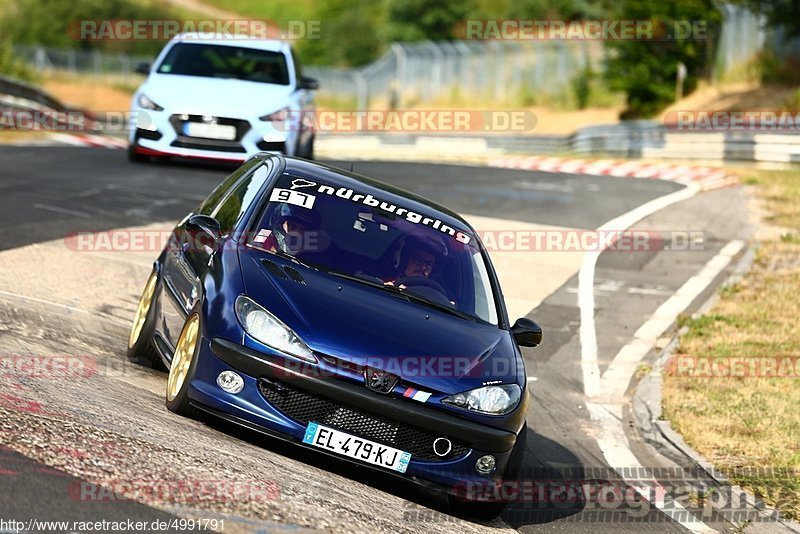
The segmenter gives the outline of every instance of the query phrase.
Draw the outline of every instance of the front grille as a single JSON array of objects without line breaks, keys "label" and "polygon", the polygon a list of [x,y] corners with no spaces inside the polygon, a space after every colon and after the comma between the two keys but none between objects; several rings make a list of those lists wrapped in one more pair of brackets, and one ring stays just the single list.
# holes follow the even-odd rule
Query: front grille
[{"label": "front grille", "polygon": [[267,401],[288,416],[302,424],[313,421],[392,446],[411,453],[413,458],[430,461],[450,460],[462,456],[468,452],[470,448],[452,439],[452,449],[448,455],[439,458],[433,451],[433,442],[441,436],[386,418],[361,411],[339,403],[331,399],[262,379],[258,383],[258,388]]},{"label": "front grille", "polygon": [[203,150],[209,151],[228,152],[245,153],[246,151],[242,145],[236,142],[219,140],[207,140],[199,138],[195,138],[179,136],[176,141],[171,142],[171,146],[179,148],[183,148]]}]

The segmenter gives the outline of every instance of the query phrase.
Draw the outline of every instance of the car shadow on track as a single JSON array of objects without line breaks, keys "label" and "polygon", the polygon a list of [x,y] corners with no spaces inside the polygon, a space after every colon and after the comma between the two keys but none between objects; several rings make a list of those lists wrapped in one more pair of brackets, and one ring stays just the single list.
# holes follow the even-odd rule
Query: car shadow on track
[{"label": "car shadow on track", "polygon": [[585,477],[584,468],[577,456],[568,449],[556,442],[528,429],[525,457],[517,480],[507,482],[501,494],[509,500],[509,504],[503,515],[503,519],[516,529],[526,525],[547,523],[579,514],[585,507],[582,491],[578,491]]},{"label": "car shadow on track", "polygon": [[[403,508],[403,522],[415,523],[426,530],[440,524],[462,520],[494,527],[503,528],[510,524],[516,528],[524,525],[545,523],[580,513],[584,505],[581,499],[562,497],[565,481],[571,487],[578,484],[583,478],[583,468],[575,455],[557,443],[528,429],[525,460],[520,472],[519,480],[509,481],[512,493],[516,487],[520,490],[518,495],[509,494],[511,502],[501,517],[505,521],[495,520],[489,522],[461,515],[456,516],[450,511],[446,496],[436,491],[395,476],[321,454],[309,454],[308,450],[239,426],[207,414],[203,418],[203,422],[214,429],[297,461],[365,484],[408,501]],[[541,498],[537,492],[547,492],[547,497]]]}]

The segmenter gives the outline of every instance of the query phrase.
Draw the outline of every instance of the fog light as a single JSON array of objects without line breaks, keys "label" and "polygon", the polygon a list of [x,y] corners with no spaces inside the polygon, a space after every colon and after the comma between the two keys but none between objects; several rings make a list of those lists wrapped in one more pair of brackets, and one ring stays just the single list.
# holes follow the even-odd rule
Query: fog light
[{"label": "fog light", "polygon": [[217,379],[217,385],[226,392],[233,394],[237,394],[242,391],[244,384],[242,377],[235,372],[226,370],[221,373],[220,374]]},{"label": "fog light", "polygon": [[496,460],[494,456],[490,455],[486,455],[479,458],[476,463],[475,467],[477,472],[483,475],[487,475],[493,472],[495,468],[496,464]]}]

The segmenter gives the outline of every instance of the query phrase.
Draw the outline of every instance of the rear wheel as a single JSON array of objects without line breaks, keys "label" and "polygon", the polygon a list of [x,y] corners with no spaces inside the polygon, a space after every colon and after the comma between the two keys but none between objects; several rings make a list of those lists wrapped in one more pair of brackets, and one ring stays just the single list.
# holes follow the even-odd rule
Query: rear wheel
[{"label": "rear wheel", "polygon": [[154,332],[156,304],[156,297],[158,281],[158,275],[153,269],[146,283],[138,304],[129,336],[127,355],[129,361],[145,366],[160,370],[167,370],[154,344]]},{"label": "rear wheel", "polygon": [[[463,500],[454,495],[448,495],[449,506],[453,512],[459,515],[470,517],[483,520],[491,520],[501,515],[507,506],[508,501],[499,501],[483,502],[472,500]],[[515,481],[518,479],[524,456],[526,446],[527,434],[527,424],[525,424],[519,434],[508,462],[502,481]]]},{"label": "rear wheel", "polygon": [[167,383],[166,396],[166,407],[173,412],[188,417],[195,417],[199,411],[190,404],[188,393],[189,386],[195,370],[201,335],[199,314],[195,312],[188,317],[179,336],[171,364]]}]

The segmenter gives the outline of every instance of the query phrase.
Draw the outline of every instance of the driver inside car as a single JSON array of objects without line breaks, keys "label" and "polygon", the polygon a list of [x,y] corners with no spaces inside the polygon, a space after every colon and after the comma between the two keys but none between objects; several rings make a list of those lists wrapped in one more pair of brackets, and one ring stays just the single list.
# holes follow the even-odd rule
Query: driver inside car
[{"label": "driver inside car", "polygon": [[433,288],[443,294],[451,304],[455,305],[440,284],[430,278],[432,271],[447,257],[448,251],[446,245],[440,238],[429,236],[407,236],[402,243],[396,255],[395,274],[384,281],[386,285],[393,285],[405,290],[409,286],[422,284]]}]

